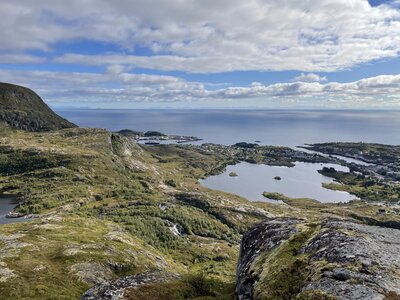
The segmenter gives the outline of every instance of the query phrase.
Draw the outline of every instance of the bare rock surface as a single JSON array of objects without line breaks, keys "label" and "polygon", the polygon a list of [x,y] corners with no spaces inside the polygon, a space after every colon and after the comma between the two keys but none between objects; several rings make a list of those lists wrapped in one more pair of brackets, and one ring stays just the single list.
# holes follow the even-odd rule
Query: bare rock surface
[{"label": "bare rock surface", "polygon": [[251,267],[261,253],[271,251],[277,247],[292,235],[297,232],[296,225],[299,221],[295,219],[285,218],[281,218],[279,219],[272,219],[257,226],[244,234],[241,245],[240,254],[237,270],[237,276],[236,291],[240,298],[241,299],[251,299],[253,292],[253,285],[257,278],[257,274],[252,274]]},{"label": "bare rock surface", "polygon": [[83,262],[72,265],[69,272],[79,277],[80,281],[91,284],[96,284],[105,282],[113,277],[111,269],[99,263],[93,262]]},{"label": "bare rock surface", "polygon": [[[306,297],[302,298],[302,295],[323,294],[325,298],[317,299],[334,299],[347,300],[360,299],[367,300],[384,299],[389,295],[400,295],[400,230],[392,228],[365,225],[346,220],[325,219],[319,223],[313,225],[316,230],[292,252],[294,261],[302,260],[306,262],[301,268],[301,283],[297,289],[290,289],[290,298],[303,299],[312,299]],[[238,266],[236,292],[238,299],[262,299],[267,298],[269,285],[267,283],[275,279],[262,272],[269,266],[266,265],[279,261],[279,248],[290,243],[310,225],[305,221],[293,218],[275,218],[258,225],[244,235],[241,246],[241,251]],[[262,293],[257,292],[264,289]]]},{"label": "bare rock surface", "polygon": [[123,299],[125,290],[139,287],[146,284],[161,282],[167,281],[178,278],[178,275],[159,271],[154,271],[150,272],[147,272],[110,281],[99,284],[96,285],[87,291],[81,298],[81,300],[114,300]]}]

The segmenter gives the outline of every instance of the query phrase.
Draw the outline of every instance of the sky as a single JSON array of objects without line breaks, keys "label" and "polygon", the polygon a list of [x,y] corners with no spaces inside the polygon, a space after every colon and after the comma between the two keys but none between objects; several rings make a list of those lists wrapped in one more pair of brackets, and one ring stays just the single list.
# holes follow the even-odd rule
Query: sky
[{"label": "sky", "polygon": [[400,0],[192,0],[0,0],[0,80],[33,88],[52,107],[132,108],[341,108],[386,109],[400,108]]}]

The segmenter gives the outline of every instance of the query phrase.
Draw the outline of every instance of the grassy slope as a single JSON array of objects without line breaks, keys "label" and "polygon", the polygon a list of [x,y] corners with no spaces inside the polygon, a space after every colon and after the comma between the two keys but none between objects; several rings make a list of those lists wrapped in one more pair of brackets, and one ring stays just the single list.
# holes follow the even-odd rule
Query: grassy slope
[{"label": "grassy slope", "polygon": [[[76,298],[97,280],[80,276],[79,264],[88,263],[99,273],[98,277],[106,279],[154,268],[183,273],[193,273],[206,272],[207,276],[233,284],[240,234],[248,225],[261,219],[253,211],[259,211],[241,198],[231,197],[214,192],[204,193],[196,179],[204,175],[205,171],[197,166],[202,161],[202,167],[212,168],[216,161],[211,157],[205,157],[197,153],[181,152],[171,149],[159,150],[155,148],[148,151],[124,138],[102,130],[82,129],[71,129],[48,133],[30,133],[3,128],[1,129],[0,150],[0,187],[3,192],[16,195],[25,201],[17,208],[19,212],[41,214],[41,218],[29,222],[0,226],[3,243],[9,242],[28,244],[15,251],[3,244],[6,254],[0,256],[2,267],[11,270],[16,276],[0,284],[0,293],[9,297],[22,298],[50,298],[55,295]],[[178,224],[183,236],[176,236],[170,231],[171,223]],[[32,273],[32,269],[41,269],[44,265],[43,270]]]}]

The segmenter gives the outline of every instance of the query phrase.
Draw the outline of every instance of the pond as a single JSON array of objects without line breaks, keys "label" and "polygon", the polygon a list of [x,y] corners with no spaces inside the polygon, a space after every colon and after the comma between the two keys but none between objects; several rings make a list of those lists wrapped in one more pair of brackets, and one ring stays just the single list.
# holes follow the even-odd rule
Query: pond
[{"label": "pond", "polygon": [[[253,164],[242,162],[239,164],[228,166],[225,172],[216,176],[212,176],[200,181],[202,185],[212,189],[220,190],[241,196],[252,201],[272,201],[262,196],[263,191],[281,193],[289,197],[298,198],[309,198],[317,200],[321,202],[347,202],[357,197],[346,192],[327,189],[322,187],[322,183],[332,183],[333,179],[322,175],[316,172],[324,167],[333,167],[337,170],[347,172],[349,171],[347,167],[334,164],[327,164],[296,162],[295,167],[290,167],[272,166],[260,164]],[[235,173],[239,176],[230,176],[229,173]],[[275,179],[280,176],[280,180]]]},{"label": "pond", "polygon": [[8,197],[0,196],[0,225],[5,224],[27,221],[27,219],[23,218],[8,218],[6,217],[9,212],[12,212],[17,204],[15,199],[11,197]]}]

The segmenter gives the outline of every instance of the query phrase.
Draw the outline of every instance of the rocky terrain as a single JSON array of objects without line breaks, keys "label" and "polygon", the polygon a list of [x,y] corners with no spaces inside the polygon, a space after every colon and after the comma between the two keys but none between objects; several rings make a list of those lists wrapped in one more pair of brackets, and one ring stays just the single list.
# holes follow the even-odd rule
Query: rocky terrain
[{"label": "rocky terrain", "polygon": [[111,300],[122,299],[127,296],[125,294],[129,293],[129,289],[136,289],[149,283],[154,284],[166,282],[179,278],[177,274],[158,272],[148,272],[122,278],[115,280],[99,284],[93,287],[86,292],[81,298],[81,300],[97,300],[101,299],[106,300]]},{"label": "rocky terrain", "polygon": [[14,128],[31,131],[44,131],[75,127],[76,125],[59,116],[52,111],[34,91],[24,87],[6,83],[0,83],[0,122],[4,122]]},{"label": "rocky terrain", "polygon": [[272,218],[256,226],[243,236],[239,260],[236,289],[238,299],[358,299],[366,300],[387,299],[399,299],[400,295],[400,230],[397,229],[360,224],[353,221],[328,218],[314,222],[293,218]]}]

